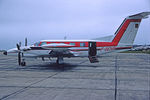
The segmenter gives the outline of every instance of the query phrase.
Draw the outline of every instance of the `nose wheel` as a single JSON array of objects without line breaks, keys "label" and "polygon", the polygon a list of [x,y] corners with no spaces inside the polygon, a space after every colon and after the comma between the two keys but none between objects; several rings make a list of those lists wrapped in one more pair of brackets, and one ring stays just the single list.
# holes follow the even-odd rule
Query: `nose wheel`
[{"label": "nose wheel", "polygon": [[21,63],[20,61],[20,66],[26,66],[26,64],[25,59],[22,59]]},{"label": "nose wheel", "polygon": [[21,66],[26,66],[26,62],[21,62]]}]

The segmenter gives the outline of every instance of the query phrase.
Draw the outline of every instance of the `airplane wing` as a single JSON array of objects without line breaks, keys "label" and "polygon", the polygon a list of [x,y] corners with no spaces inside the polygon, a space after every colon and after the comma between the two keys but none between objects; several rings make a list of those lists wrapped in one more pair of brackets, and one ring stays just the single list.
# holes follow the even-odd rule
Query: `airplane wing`
[{"label": "airplane wing", "polygon": [[81,53],[77,51],[72,51],[72,49],[71,48],[76,46],[68,44],[60,43],[50,43],[52,44],[47,44],[40,46],[34,47],[36,46],[30,47],[32,50],[46,50],[50,51],[46,53],[48,53],[48,56],[47,54],[43,55],[40,56],[44,57],[56,57],[60,56],[67,57],[72,57],[77,56]]},{"label": "airplane wing", "polygon": [[65,48],[76,47],[73,45],[61,43],[52,43],[50,44],[46,44],[41,46],[42,48],[47,49],[53,49],[60,48],[58,49],[62,48]]}]

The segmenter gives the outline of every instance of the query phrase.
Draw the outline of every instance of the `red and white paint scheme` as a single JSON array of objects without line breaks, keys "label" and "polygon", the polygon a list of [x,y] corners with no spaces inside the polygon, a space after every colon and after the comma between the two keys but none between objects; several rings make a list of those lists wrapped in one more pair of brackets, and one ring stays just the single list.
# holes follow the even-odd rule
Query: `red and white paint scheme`
[{"label": "red and white paint scheme", "polygon": [[66,57],[89,57],[90,62],[93,63],[98,62],[98,61],[97,57],[101,56],[103,54],[113,52],[119,52],[123,50],[127,50],[131,49],[138,30],[141,20],[145,18],[148,18],[148,15],[150,15],[150,12],[144,12],[137,14],[126,17],[114,35],[114,36],[109,37],[110,38],[108,42],[108,37],[106,37],[89,40],[42,40],[30,46],[27,46],[27,38],[24,47],[22,47],[18,44],[17,43],[17,48],[14,48],[4,52],[5,55],[13,54],[14,53],[18,53],[18,61],[19,65],[25,66],[25,57],[40,57],[44,60],[45,57],[49,57],[47,58],[53,57],[57,57],[57,59],[56,63],[60,64],[63,63],[63,58]]}]

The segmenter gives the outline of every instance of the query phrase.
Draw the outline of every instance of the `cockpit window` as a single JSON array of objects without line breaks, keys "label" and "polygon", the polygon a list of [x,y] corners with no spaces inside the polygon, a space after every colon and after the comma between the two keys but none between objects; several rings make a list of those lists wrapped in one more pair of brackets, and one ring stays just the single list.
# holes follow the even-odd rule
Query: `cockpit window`
[{"label": "cockpit window", "polygon": [[47,44],[46,42],[42,42],[40,46]]},{"label": "cockpit window", "polygon": [[35,46],[39,46],[40,44],[40,42],[37,42],[33,45]]}]

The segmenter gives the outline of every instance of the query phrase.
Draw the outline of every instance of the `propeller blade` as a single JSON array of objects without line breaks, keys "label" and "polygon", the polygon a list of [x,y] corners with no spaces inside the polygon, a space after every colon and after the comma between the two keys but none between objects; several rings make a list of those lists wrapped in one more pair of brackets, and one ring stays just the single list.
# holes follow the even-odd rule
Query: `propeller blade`
[{"label": "propeller blade", "polygon": [[25,38],[25,46],[27,46],[27,38]]},{"label": "propeller blade", "polygon": [[24,55],[25,54],[21,53],[22,57],[24,57]]},{"label": "propeller blade", "polygon": [[19,42],[19,46],[21,47],[21,42]]},{"label": "propeller blade", "polygon": [[18,50],[20,50],[20,48],[19,44],[16,44]]},{"label": "propeller blade", "polygon": [[16,44],[18,51],[18,61],[19,67],[21,64],[21,56],[20,45],[18,44]]},{"label": "propeller blade", "polygon": [[19,52],[18,55],[18,63],[20,67],[21,64],[21,52]]}]

